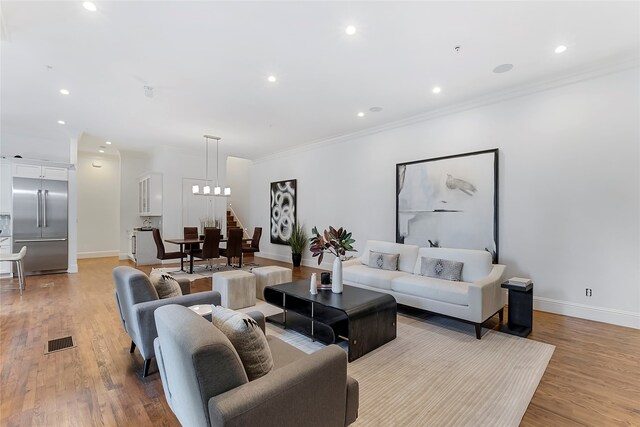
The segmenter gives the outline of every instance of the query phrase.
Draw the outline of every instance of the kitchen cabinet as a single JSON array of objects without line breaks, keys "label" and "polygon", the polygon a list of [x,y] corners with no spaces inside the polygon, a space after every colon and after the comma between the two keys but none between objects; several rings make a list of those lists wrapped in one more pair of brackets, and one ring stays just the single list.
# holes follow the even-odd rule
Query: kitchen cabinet
[{"label": "kitchen cabinet", "polygon": [[11,163],[8,161],[3,159],[0,164],[0,214],[11,214],[12,210],[12,174]]},{"label": "kitchen cabinet", "polygon": [[157,250],[152,231],[144,230],[135,230],[129,235],[130,249],[129,257],[138,265],[147,265],[158,264],[160,261],[156,258]]},{"label": "kitchen cabinet", "polygon": [[162,216],[162,174],[148,174],[139,178],[138,184],[139,202],[139,216]]},{"label": "kitchen cabinet", "polygon": [[[11,239],[9,235],[5,237],[0,237],[0,254],[4,255],[8,255],[12,253],[11,248]],[[0,262],[0,276],[10,276],[12,272],[12,266],[13,262],[7,261],[3,261],[5,262]]]},{"label": "kitchen cabinet", "polygon": [[68,171],[66,168],[50,166],[45,166],[29,164],[15,163],[13,165],[13,177],[42,179],[64,181],[68,181]]}]

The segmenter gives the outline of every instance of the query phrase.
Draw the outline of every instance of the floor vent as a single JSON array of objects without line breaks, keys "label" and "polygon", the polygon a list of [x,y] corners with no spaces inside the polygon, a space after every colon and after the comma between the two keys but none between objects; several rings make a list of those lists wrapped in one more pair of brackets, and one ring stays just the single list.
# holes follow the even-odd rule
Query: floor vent
[{"label": "floor vent", "polygon": [[45,350],[44,354],[47,354],[76,347],[75,341],[72,335],[66,337],[60,338],[48,341],[45,345]]}]

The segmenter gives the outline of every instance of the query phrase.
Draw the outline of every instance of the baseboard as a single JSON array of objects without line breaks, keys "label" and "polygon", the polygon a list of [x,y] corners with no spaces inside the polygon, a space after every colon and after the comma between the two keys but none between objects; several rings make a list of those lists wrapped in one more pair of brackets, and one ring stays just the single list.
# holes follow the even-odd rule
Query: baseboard
[{"label": "baseboard", "polygon": [[638,329],[640,329],[640,313],[587,305],[583,304],[556,300],[544,297],[534,296],[534,309],[547,312],[601,322],[622,326]]},{"label": "baseboard", "polygon": [[118,250],[113,250],[111,251],[105,251],[83,252],[78,252],[77,257],[79,259],[96,258],[109,257],[120,256],[120,254]]}]

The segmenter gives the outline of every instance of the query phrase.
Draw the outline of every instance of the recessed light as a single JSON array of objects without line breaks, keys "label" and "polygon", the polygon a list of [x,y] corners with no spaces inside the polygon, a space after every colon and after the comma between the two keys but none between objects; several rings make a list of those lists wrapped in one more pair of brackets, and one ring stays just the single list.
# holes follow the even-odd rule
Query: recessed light
[{"label": "recessed light", "polygon": [[64,89],[60,89],[60,93],[64,95],[68,95],[70,94],[69,90],[62,88]]},{"label": "recessed light", "polygon": [[498,74],[507,72],[513,69],[513,64],[501,64],[493,69],[493,73],[497,73]]},{"label": "recessed light", "polygon": [[560,45],[555,48],[555,53],[561,53],[567,50],[567,47],[564,45]]},{"label": "recessed light", "polygon": [[356,33],[356,29],[355,26],[351,25],[350,25],[345,28],[345,33],[348,35],[354,35]]},{"label": "recessed light", "polygon": [[441,92],[441,88],[437,86],[433,88],[432,91],[433,93],[437,94]]},{"label": "recessed light", "polygon": [[276,82],[276,80],[277,80],[275,76],[271,75],[267,78],[268,81],[272,83]]},{"label": "recessed light", "polygon": [[111,141],[107,141],[105,142],[107,145],[111,145],[113,143]]},{"label": "recessed light", "polygon": [[96,5],[92,2],[88,1],[84,1],[86,2],[83,2],[83,7],[87,10],[94,12],[98,9],[97,8]]},{"label": "recessed light", "polygon": [[61,125],[65,125],[65,121],[61,120],[58,120],[57,123]]},{"label": "recessed light", "polygon": [[365,113],[364,115],[364,112],[358,112],[357,116],[360,117],[364,117]]},{"label": "recessed light", "polygon": [[102,149],[97,150],[100,152],[98,153],[103,153],[106,151]]}]

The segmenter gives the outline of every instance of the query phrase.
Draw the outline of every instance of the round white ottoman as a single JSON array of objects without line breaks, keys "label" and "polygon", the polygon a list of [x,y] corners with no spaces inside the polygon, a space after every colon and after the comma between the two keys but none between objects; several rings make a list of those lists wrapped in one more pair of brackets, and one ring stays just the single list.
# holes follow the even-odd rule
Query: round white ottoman
[{"label": "round white ottoman", "polygon": [[266,266],[264,267],[253,268],[252,271],[256,278],[256,293],[258,298],[264,299],[263,294],[265,286],[275,285],[290,282],[292,281],[292,270],[288,268],[277,266]]},{"label": "round white ottoman", "polygon": [[221,295],[221,306],[231,309],[239,309],[256,305],[256,279],[254,275],[248,272],[240,270],[235,270],[231,271],[226,271],[212,274],[212,290],[218,291]]}]

